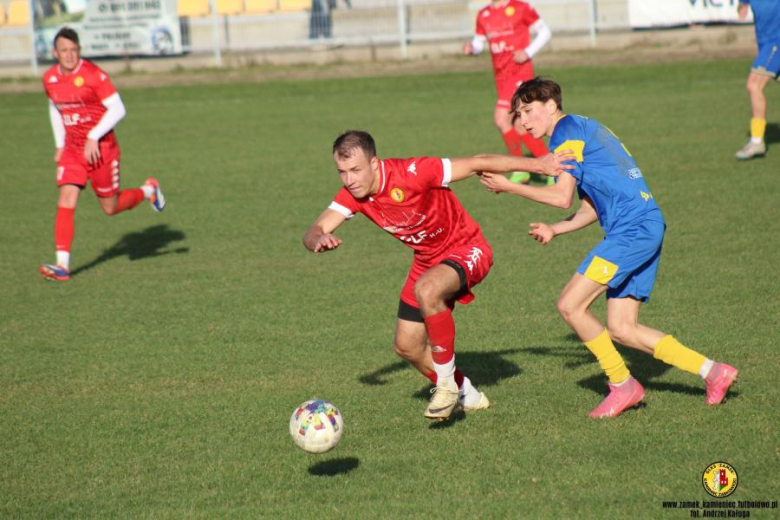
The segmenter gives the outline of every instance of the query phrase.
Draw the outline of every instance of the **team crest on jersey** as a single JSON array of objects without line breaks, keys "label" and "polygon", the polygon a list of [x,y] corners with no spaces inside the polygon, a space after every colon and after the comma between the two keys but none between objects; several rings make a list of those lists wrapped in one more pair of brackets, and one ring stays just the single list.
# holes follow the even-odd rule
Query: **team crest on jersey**
[{"label": "team crest on jersey", "polygon": [[505,10],[506,17],[507,16],[513,16],[515,13],[515,8],[512,6],[508,6]]},{"label": "team crest on jersey", "polygon": [[81,76],[77,76],[74,80],[74,84],[76,87],[80,87],[84,85],[85,81],[83,77]]},{"label": "team crest on jersey", "polygon": [[396,187],[391,190],[390,193],[391,198],[396,202],[399,203],[403,202],[405,199],[405,195],[403,191],[399,188]]}]

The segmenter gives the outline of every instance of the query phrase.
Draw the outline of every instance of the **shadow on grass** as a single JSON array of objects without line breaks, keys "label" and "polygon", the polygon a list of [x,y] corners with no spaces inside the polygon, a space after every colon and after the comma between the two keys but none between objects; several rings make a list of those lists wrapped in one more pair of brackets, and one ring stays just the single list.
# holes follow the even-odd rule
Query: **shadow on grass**
[{"label": "shadow on grass", "polygon": [[150,227],[140,232],[126,234],[115,244],[92,261],[73,270],[69,275],[72,277],[89,270],[100,264],[121,256],[126,256],[132,261],[175,253],[189,253],[189,248],[185,247],[174,249],[166,249],[174,242],[184,240],[186,235],[181,231],[169,229],[165,224]]},{"label": "shadow on grass", "polygon": [[548,357],[559,357],[567,360],[563,365],[569,369],[575,369],[585,365],[596,363],[595,357],[580,343],[579,346],[553,347],[530,347],[522,349],[522,353],[528,353],[534,355]]},{"label": "shadow on grass", "polygon": [[388,379],[384,376],[388,376],[400,371],[408,369],[411,365],[404,361],[398,361],[398,362],[385,366],[369,374],[362,375],[358,379],[360,383],[369,386],[382,386],[388,384]]},{"label": "shadow on grass", "polygon": [[349,473],[358,467],[360,463],[359,459],[355,457],[343,457],[315,463],[309,467],[308,472],[314,476],[334,476]]},{"label": "shadow on grass", "polygon": [[456,409],[453,413],[448,419],[444,420],[437,420],[431,421],[429,428],[431,430],[440,430],[447,429],[452,427],[459,422],[466,419],[466,413],[461,409]]},{"label": "shadow on grass", "polygon": [[[472,352],[456,353],[456,363],[477,387],[497,385],[501,380],[513,377],[522,373],[521,368],[513,362],[504,358],[504,356],[518,353],[521,349],[508,349],[494,352]],[[362,384],[370,386],[381,386],[389,383],[388,376],[403,370],[410,369],[411,365],[405,361],[399,361],[380,368],[371,373],[360,376],[358,379]],[[417,398],[426,400],[430,398],[429,388],[426,387],[412,395]]]},{"label": "shadow on grass", "polygon": [[773,123],[768,123],[766,127],[765,134],[765,141],[767,145],[774,143],[780,143],[780,125]]}]

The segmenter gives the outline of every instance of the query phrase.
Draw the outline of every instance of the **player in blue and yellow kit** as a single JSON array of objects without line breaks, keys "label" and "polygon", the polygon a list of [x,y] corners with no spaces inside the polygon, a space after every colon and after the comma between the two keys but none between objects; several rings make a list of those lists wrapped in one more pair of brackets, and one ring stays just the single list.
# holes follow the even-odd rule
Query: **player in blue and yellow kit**
[{"label": "player in blue and yellow kit", "polygon": [[[503,176],[484,172],[481,182],[492,192],[509,192],[550,206],[570,208],[575,190],[582,200],[580,208],[568,218],[554,224],[532,223],[529,234],[544,245],[558,235],[576,231],[599,220],[606,238],[589,253],[563,291],[558,302],[558,308],[563,318],[596,357],[609,379],[610,394],[589,415],[594,418],[614,417],[643,400],[645,390],[631,375],[612,341],[652,354],[661,361],[704,378],[707,389],[707,405],[721,404],[730,386],[737,380],[738,371],[725,363],[717,363],[682,345],[672,336],[638,323],[640,304],[648,300],[656,277],[665,229],[664,219],[636,163],[620,140],[608,129],[596,121],[580,116],[563,114],[560,86],[552,81],[536,78],[519,87],[512,100],[513,110],[525,129],[535,137],[550,136],[549,148],[556,151],[569,150],[576,157],[575,168],[558,176],[556,184],[548,187],[536,187],[511,183]],[[604,292],[607,298],[607,329],[602,325],[588,308]]]},{"label": "player in blue and yellow kit", "polygon": [[753,11],[758,53],[753,63],[746,85],[750,98],[752,115],[750,127],[751,131],[751,139],[736,155],[737,160],[745,160],[766,154],[766,145],[764,139],[766,124],[766,99],[763,91],[771,79],[779,80],[780,66],[780,0],[740,0],[738,13],[740,19],[744,20],[747,16],[749,9]]}]

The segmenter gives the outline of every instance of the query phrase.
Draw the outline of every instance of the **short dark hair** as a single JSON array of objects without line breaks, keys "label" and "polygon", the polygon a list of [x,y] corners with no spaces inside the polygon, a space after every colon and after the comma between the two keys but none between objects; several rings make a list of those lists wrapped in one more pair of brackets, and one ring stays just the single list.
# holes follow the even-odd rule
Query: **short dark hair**
[{"label": "short dark hair", "polygon": [[369,160],[377,156],[375,142],[372,136],[368,132],[357,130],[350,130],[341,134],[333,143],[333,153],[340,158],[345,159],[351,157],[356,149],[362,149]]},{"label": "short dark hair", "polygon": [[53,42],[56,47],[56,43],[59,38],[64,38],[71,41],[77,45],[80,45],[78,33],[73,29],[69,27],[62,27],[57,33],[53,41]]},{"label": "short dark hair", "polygon": [[531,80],[522,83],[517,89],[512,98],[511,105],[511,113],[516,116],[520,103],[529,104],[539,100],[543,104],[552,99],[556,104],[559,110],[563,110],[561,87],[554,81],[540,77],[536,77]]}]

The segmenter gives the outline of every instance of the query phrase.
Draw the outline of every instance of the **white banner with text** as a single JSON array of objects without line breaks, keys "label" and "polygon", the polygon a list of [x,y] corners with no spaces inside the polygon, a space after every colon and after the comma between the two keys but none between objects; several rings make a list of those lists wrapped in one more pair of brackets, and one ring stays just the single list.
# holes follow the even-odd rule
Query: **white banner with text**
[{"label": "white banner with text", "polygon": [[34,2],[34,24],[38,59],[52,59],[53,39],[59,29],[65,26],[71,27],[79,33],[83,56],[107,56],[170,55],[182,53],[181,34],[177,8],[177,0],[42,0]]},{"label": "white banner with text", "polygon": [[[628,4],[629,12],[629,22],[632,28],[674,27],[695,24],[718,23],[733,23],[740,22],[737,13],[739,0],[629,0]],[[746,22],[752,22],[752,12],[747,18]]]}]

